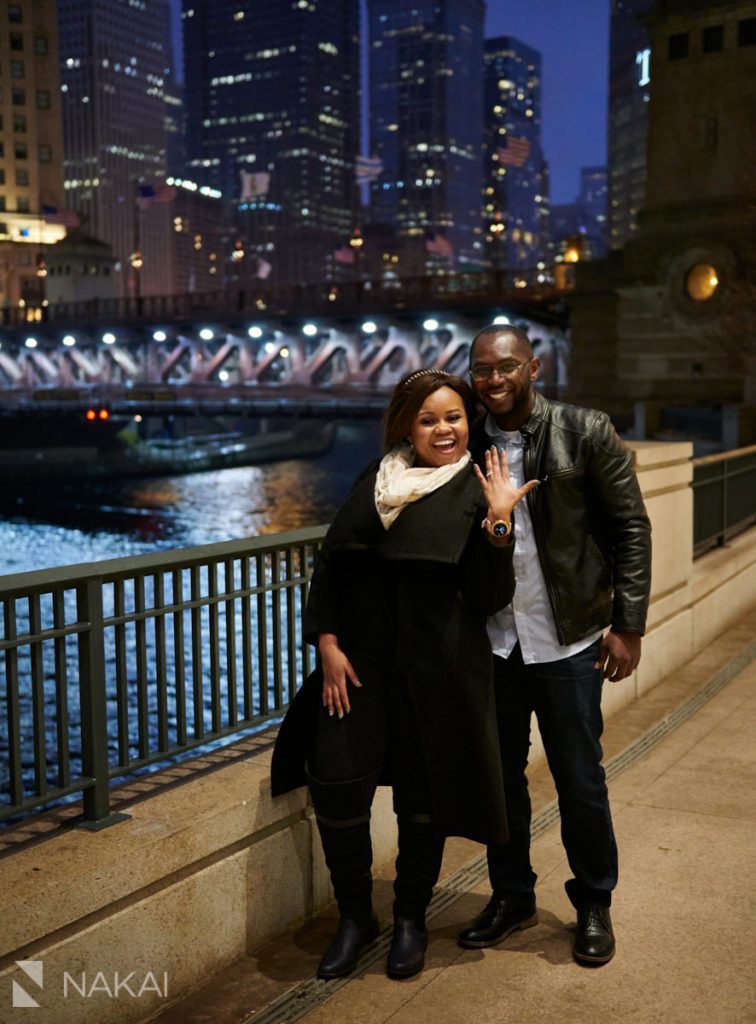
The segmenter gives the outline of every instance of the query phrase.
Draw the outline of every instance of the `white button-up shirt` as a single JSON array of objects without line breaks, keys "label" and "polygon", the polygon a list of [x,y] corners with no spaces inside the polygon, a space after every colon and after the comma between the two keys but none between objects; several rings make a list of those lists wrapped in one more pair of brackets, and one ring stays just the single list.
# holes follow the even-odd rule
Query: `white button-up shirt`
[{"label": "white button-up shirt", "polygon": [[[515,508],[514,550],[513,561],[516,587],[512,603],[488,619],[487,628],[494,654],[507,659],[519,640],[524,664],[536,664],[565,659],[585,649],[603,634],[603,629],[568,646],[560,645],[547,588],[538,554],[535,534],[526,497]],[[520,431],[501,431],[489,413],[485,425],[485,431],[497,448],[505,450],[511,482],[518,488],[524,484],[523,452],[524,440]]]}]

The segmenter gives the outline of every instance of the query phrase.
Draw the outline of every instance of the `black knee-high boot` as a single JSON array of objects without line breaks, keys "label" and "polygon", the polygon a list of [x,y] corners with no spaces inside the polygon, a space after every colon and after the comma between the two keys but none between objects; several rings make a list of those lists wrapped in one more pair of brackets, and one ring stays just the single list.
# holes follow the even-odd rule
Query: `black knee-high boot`
[{"label": "black knee-high boot", "polygon": [[308,772],[308,782],[326,860],[340,913],[339,927],[318,968],[318,977],[329,979],[348,975],[355,968],[361,949],[376,937],[379,929],[377,920],[372,911],[372,847],[370,833],[370,808],[377,781],[377,773],[347,782],[324,783]]},{"label": "black knee-high boot", "polygon": [[427,815],[400,816],[398,820],[398,841],[399,851],[396,864],[394,915],[394,933],[386,970],[390,977],[400,978],[409,977],[419,972],[424,965],[424,955],[427,944],[427,932],[425,924],[425,913],[440,872],[445,840],[436,834]]}]

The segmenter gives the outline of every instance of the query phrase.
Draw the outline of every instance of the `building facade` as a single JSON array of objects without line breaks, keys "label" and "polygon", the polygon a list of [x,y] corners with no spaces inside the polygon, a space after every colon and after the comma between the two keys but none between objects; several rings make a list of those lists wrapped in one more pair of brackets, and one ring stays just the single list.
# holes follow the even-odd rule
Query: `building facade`
[{"label": "building facade", "polygon": [[619,412],[635,405],[636,419],[649,435],[669,424],[689,423],[691,431],[712,431],[707,422],[719,421],[719,441],[728,448],[756,440],[756,163],[756,134],[753,130],[756,71],[756,2],[752,0],[709,0],[693,5],[683,0],[656,2],[646,18],[651,46],[647,179],[637,233],[607,260],[579,265],[576,290],[570,298],[573,350],[570,379],[576,401],[591,405],[598,397]]},{"label": "building facade", "polygon": [[359,140],[360,81],[359,54],[360,0],[293,0],[285,5],[276,0],[260,0],[244,5],[235,0],[184,0],[183,15],[186,82],[188,177],[222,192],[230,247],[240,239],[250,257],[245,264],[253,274],[255,266],[270,265],[270,281],[293,283],[324,279],[332,268],[334,251],[348,240],[356,225],[355,159]]},{"label": "building facade", "polygon": [[484,267],[485,259],[481,211],[483,106],[481,70],[485,5],[481,0],[415,0],[411,5],[401,0],[369,0],[370,154],[380,159],[383,170],[371,186],[370,221],[395,228],[401,252],[396,272],[405,275]]},{"label": "building facade", "polygon": [[0,301],[4,311],[20,306],[39,309],[44,297],[45,260],[48,247],[65,237],[65,227],[56,222],[65,206],[62,166],[63,150],[59,89],[57,13],[55,0],[25,0],[0,5]]},{"label": "building facade", "polygon": [[[136,294],[165,294],[169,291],[168,252],[170,213],[167,204],[155,203],[142,211],[136,203],[140,185],[154,186],[164,182],[166,171],[166,120],[165,81],[171,72],[166,0],[141,0],[137,4],[124,0],[58,0],[60,19],[60,59],[65,151],[65,183],[68,205],[80,214],[82,230],[110,244],[115,258],[114,277],[117,293],[123,296]],[[141,256],[141,270],[135,271],[135,252]]]},{"label": "building facade", "polygon": [[490,265],[513,270],[543,271],[548,249],[548,177],[541,144],[541,54],[509,35],[486,40],[484,54],[484,81],[485,137],[483,206],[486,231],[486,251]]},{"label": "building facade", "polygon": [[222,195],[219,191],[187,179],[169,178],[168,182],[176,187],[176,197],[171,206],[172,223],[170,252],[171,292],[177,294],[209,292],[225,287],[241,270],[237,265],[244,257],[234,259],[234,252],[239,253],[238,248],[228,252],[227,233],[224,227]]},{"label": "building facade", "polygon": [[638,230],[638,212],[642,208],[645,195],[648,104],[650,96],[651,51],[648,30],[639,18],[650,10],[653,0],[612,0],[610,27],[608,151],[608,242],[611,249],[621,248]]}]

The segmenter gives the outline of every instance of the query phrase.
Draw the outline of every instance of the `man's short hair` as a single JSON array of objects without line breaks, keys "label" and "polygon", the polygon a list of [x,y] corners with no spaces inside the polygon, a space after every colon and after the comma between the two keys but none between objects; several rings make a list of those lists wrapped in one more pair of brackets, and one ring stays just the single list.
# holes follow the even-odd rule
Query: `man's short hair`
[{"label": "man's short hair", "polygon": [[507,334],[513,336],[517,343],[518,348],[522,351],[523,355],[528,359],[533,357],[533,347],[527,334],[523,329],[513,325],[496,325],[492,324],[485,327],[476,333],[471,342],[469,353],[469,363],[472,367],[475,347],[478,340],[483,337],[496,336],[503,334]]}]

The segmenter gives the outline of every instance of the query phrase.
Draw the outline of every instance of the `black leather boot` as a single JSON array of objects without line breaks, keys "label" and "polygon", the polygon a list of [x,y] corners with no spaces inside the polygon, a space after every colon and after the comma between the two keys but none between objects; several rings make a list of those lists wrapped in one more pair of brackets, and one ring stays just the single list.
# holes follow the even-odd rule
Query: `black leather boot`
[{"label": "black leather boot", "polygon": [[458,943],[465,948],[481,948],[495,945],[507,938],[512,932],[518,929],[524,930],[536,924],[538,920],[534,897],[517,899],[510,896],[498,897],[494,895],[482,912],[473,919],[458,935]]},{"label": "black leather boot", "polygon": [[389,977],[396,979],[410,977],[420,972],[424,965],[424,958],[427,945],[427,930],[425,926],[424,917],[420,920],[412,917],[404,917],[395,915],[393,937],[387,961],[387,973]]},{"label": "black leather boot", "polygon": [[343,977],[353,971],[365,946],[375,939],[380,928],[372,909],[372,849],[370,833],[370,806],[377,779],[371,776],[343,783],[327,784],[308,773],[308,779],[322,844],[341,918],[336,934],[319,964],[317,976],[324,979]]},{"label": "black leather boot", "polygon": [[317,970],[317,977],[327,980],[342,977],[351,973],[356,966],[363,948],[377,937],[379,930],[379,922],[373,913],[364,918],[341,917],[336,934],[321,960]]},{"label": "black leather boot", "polygon": [[589,965],[599,966],[608,962],[614,957],[616,947],[609,908],[598,905],[592,905],[578,910],[578,925],[573,954],[578,962]]},{"label": "black leather boot", "polygon": [[387,976],[397,979],[411,977],[422,970],[427,946],[427,930],[425,926],[425,913],[440,872],[444,844],[444,840],[435,833],[427,816],[405,816],[400,814],[398,818],[398,853],[396,868],[393,939],[387,962]]}]

